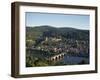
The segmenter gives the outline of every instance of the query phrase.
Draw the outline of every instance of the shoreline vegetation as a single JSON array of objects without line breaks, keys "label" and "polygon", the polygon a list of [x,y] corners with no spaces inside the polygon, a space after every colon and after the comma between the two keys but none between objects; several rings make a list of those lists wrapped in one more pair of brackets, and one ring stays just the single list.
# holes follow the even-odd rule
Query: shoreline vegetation
[{"label": "shoreline vegetation", "polygon": [[[89,30],[84,30],[72,28],[65,27],[61,28],[58,28],[47,25],[41,25],[43,26],[30,27],[26,27],[26,67],[30,67],[43,66],[51,66],[72,65],[89,64]],[[74,58],[78,61],[76,62],[72,61],[68,62],[66,62],[68,57],[69,57],[69,60],[71,56],[72,57]],[[84,58],[82,59],[79,58]],[[66,61],[64,61],[65,59]]]}]

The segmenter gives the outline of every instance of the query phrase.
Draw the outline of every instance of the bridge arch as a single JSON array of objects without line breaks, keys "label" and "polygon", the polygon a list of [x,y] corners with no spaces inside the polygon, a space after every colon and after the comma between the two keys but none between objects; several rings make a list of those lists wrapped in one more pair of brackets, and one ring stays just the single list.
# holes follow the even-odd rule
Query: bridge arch
[{"label": "bridge arch", "polygon": [[49,59],[52,61],[56,61],[61,59],[64,58],[65,54],[64,52],[63,54],[59,54],[54,56]]}]

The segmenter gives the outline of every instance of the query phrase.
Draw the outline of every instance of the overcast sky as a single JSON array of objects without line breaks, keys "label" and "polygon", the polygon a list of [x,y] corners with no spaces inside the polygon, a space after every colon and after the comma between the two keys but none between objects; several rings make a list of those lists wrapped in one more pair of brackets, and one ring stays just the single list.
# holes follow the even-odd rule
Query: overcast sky
[{"label": "overcast sky", "polygon": [[49,13],[42,13],[30,12],[26,12],[25,15],[26,22],[26,26],[31,26],[31,27],[43,25],[48,25],[56,27],[70,27],[80,29],[85,29],[89,30],[89,26],[90,22],[89,24],[90,20],[90,16],[88,15],[83,15],[69,14],[63,14]]}]

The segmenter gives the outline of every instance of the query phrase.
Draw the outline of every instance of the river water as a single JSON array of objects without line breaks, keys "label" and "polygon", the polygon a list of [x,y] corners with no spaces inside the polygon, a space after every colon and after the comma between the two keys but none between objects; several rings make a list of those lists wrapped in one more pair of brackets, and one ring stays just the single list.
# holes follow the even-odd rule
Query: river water
[{"label": "river water", "polygon": [[65,65],[69,65],[82,64],[89,64],[89,57],[81,57],[77,56],[65,55],[63,59],[60,60],[56,63],[61,63]]}]

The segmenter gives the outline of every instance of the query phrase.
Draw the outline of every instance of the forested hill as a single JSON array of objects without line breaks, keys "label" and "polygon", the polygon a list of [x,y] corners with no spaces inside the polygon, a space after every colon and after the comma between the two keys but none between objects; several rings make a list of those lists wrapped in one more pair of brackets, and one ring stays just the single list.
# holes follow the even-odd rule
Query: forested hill
[{"label": "forested hill", "polygon": [[33,40],[39,37],[60,37],[68,39],[83,40],[89,40],[89,30],[84,30],[67,27],[64,27],[58,28],[46,25],[41,25],[43,26],[28,27],[30,26],[26,27],[26,39],[29,39],[27,40],[32,39]]}]

